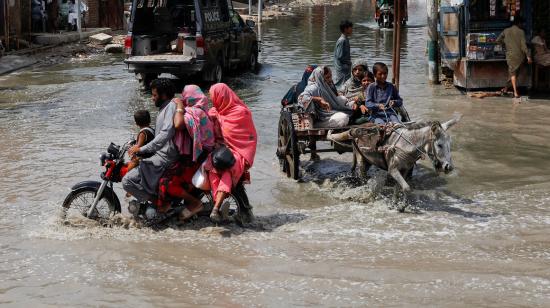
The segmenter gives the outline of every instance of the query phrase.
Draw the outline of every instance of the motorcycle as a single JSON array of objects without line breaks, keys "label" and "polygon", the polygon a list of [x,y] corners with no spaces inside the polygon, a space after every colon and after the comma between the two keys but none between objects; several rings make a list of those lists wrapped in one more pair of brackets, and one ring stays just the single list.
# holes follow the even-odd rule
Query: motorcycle
[{"label": "motorcycle", "polygon": [[[375,13],[375,20],[378,24],[380,28],[387,28],[389,29],[394,27],[395,12],[394,7],[394,1],[377,0],[376,8]],[[407,1],[401,1],[400,4],[401,18],[400,22],[402,25],[406,25],[408,18],[408,14]]]},{"label": "motorcycle", "polygon": [[[128,165],[125,160],[125,156],[128,149],[136,143],[134,139],[121,146],[112,143],[108,146],[107,151],[100,155],[100,165],[106,169],[100,175],[102,181],[85,181],[75,184],[64,200],[62,206],[62,219],[69,220],[74,216],[85,217],[104,223],[108,222],[114,215],[121,212],[121,204],[118,197],[113,188],[113,184],[121,182],[128,171]],[[130,202],[129,211],[134,217],[134,219],[143,221],[146,226],[153,226],[165,223],[172,219],[177,219],[178,215],[186,208],[184,200],[175,196],[168,195],[164,200],[166,204],[156,204],[152,202],[141,203]],[[228,215],[229,221],[234,221],[241,225],[245,225],[253,220],[252,207],[249,203],[244,186],[244,182],[242,179],[233,190],[224,203],[228,203],[229,207]],[[203,202],[203,210],[196,215],[201,216],[208,216],[213,207],[213,198],[209,190],[202,190],[186,184],[186,191]],[[194,173],[199,170],[201,164],[196,164],[191,171]],[[171,181],[169,185],[175,185]],[[172,190],[168,188],[166,192]]]},{"label": "motorcycle", "polygon": [[393,18],[394,20],[393,6],[391,6],[384,4],[386,5],[383,5],[379,8],[377,8],[375,18],[380,28],[393,28]]}]

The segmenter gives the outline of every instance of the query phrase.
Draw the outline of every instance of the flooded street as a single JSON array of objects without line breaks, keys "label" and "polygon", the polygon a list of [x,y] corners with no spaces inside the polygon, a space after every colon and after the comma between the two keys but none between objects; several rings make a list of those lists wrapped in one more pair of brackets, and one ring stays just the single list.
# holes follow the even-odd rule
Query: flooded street
[{"label": "flooded street", "polygon": [[[392,32],[376,29],[369,0],[333,7],[319,7],[301,10],[296,16],[262,23],[262,69],[258,75],[247,74],[227,80],[252,110],[259,135],[259,144],[248,192],[258,222],[251,230],[229,225],[229,234],[221,237],[213,228],[193,226],[156,232],[148,229],[61,225],[57,220],[61,204],[73,184],[85,180],[98,180],[101,169],[97,159],[111,141],[121,144],[136,134],[133,117],[135,109],[154,109],[149,96],[141,94],[135,77],[124,70],[121,57],[104,55],[46,68],[32,68],[0,78],[0,240],[0,304],[16,306],[222,306],[226,307],[351,306],[488,306],[492,307],[547,306],[550,301],[550,124],[550,101],[533,100],[514,106],[511,98],[470,99],[453,88],[427,85],[424,1],[409,1],[410,28],[404,30],[400,89],[411,118],[418,120],[449,120],[456,111],[465,116],[452,130],[454,173],[437,176],[428,161],[422,161],[412,180],[416,202],[412,210],[402,214],[391,208],[392,186],[375,191],[368,185],[358,185],[350,177],[351,155],[321,154],[321,163],[302,162],[305,181],[300,184],[283,176],[275,156],[280,100],[292,84],[299,80],[306,64],[331,63],[340,20],[347,17],[355,23],[351,58],[365,56],[371,65],[378,60],[391,64]],[[127,203],[119,183],[114,187],[125,209]]]}]

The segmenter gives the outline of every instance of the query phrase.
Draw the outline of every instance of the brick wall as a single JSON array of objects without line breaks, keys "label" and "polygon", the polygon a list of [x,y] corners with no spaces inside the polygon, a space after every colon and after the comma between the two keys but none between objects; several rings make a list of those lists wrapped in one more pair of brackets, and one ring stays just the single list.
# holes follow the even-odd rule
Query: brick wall
[{"label": "brick wall", "polygon": [[99,27],[99,1],[101,0],[86,0],[86,4],[88,5],[88,12],[86,18],[86,27]]}]

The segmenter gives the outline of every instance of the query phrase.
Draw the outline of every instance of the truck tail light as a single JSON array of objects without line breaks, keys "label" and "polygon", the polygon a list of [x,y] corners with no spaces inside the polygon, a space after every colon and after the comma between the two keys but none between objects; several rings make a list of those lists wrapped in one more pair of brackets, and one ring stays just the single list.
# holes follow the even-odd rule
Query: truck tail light
[{"label": "truck tail light", "polygon": [[132,35],[131,33],[127,33],[129,34],[125,37],[124,42],[125,55],[126,57],[130,57],[132,53]]},{"label": "truck tail light", "polygon": [[196,52],[197,56],[204,56],[206,52],[205,42],[204,38],[201,34],[197,34],[196,37]]}]

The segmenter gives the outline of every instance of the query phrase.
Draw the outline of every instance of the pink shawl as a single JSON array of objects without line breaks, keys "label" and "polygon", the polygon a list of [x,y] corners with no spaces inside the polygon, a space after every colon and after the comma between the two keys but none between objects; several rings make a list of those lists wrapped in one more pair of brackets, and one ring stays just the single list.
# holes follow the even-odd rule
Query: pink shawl
[{"label": "pink shawl", "polygon": [[208,106],[208,100],[207,98],[199,87],[195,85],[187,85],[182,92],[182,100],[186,106],[185,108],[184,121],[188,133],[191,138],[191,142],[185,142],[186,137],[184,131],[176,132],[175,141],[182,154],[192,154],[192,160],[195,162],[205,149],[209,151],[212,150],[214,143],[214,138],[212,122],[209,119],[207,114]]},{"label": "pink shawl", "polygon": [[249,168],[252,166],[255,156],[257,141],[257,135],[250,110],[226,84],[222,83],[214,84],[210,89],[210,95],[213,103],[213,107],[209,112],[210,117],[217,118],[225,144],[233,151],[241,155],[246,161]]}]

